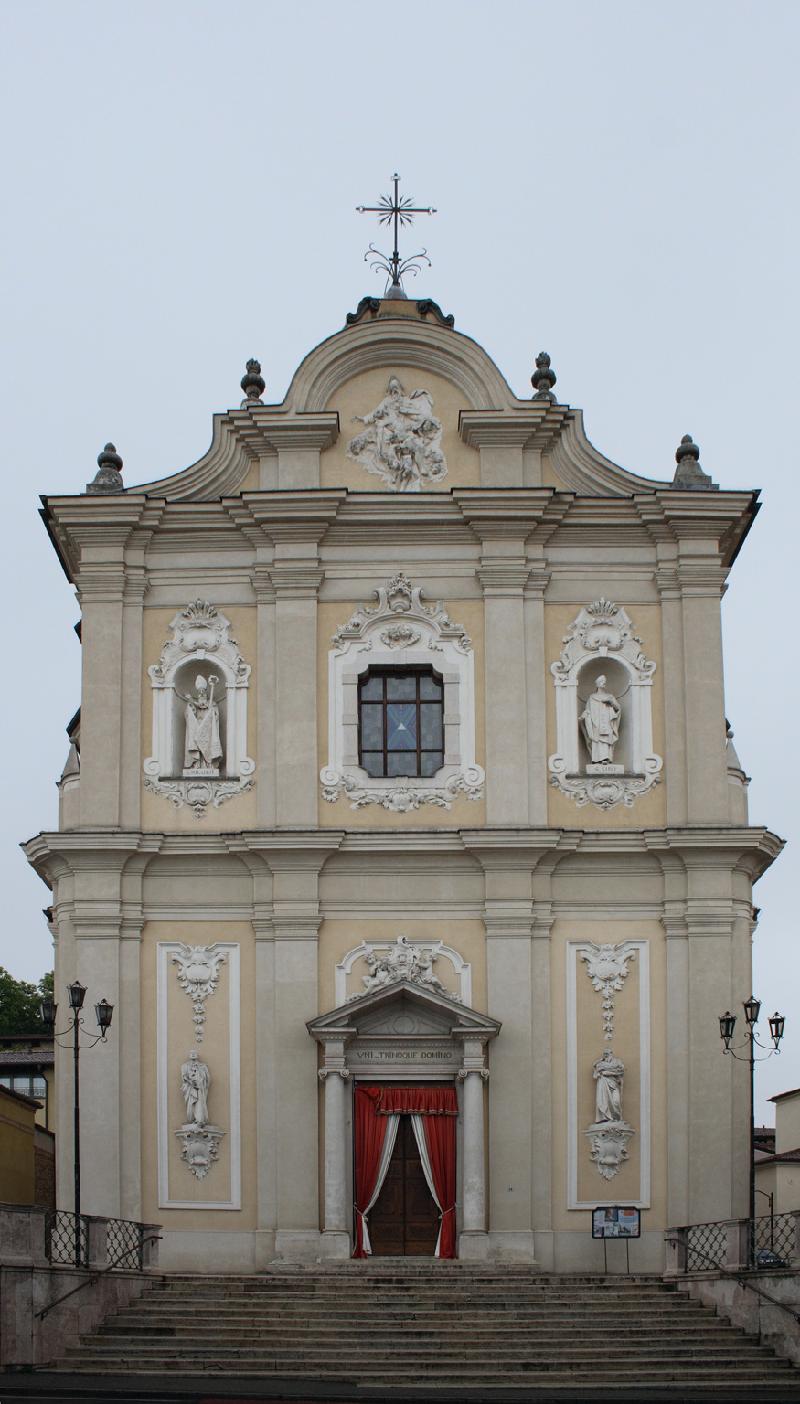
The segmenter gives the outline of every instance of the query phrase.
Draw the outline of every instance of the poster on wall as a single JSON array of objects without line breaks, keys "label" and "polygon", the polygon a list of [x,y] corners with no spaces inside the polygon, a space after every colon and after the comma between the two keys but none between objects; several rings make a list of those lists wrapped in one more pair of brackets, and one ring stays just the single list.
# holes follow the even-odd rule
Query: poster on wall
[{"label": "poster on wall", "polygon": [[597,1239],[614,1238],[639,1238],[641,1233],[641,1214],[639,1209],[631,1207],[614,1206],[596,1207],[592,1212],[592,1237]]}]

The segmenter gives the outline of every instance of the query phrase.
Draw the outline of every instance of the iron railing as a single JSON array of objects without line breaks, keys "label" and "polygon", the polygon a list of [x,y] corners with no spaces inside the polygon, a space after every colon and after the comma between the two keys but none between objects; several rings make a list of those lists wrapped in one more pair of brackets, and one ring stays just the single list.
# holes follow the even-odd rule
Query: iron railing
[{"label": "iron railing", "polygon": [[64,1210],[54,1210],[47,1213],[45,1223],[45,1252],[50,1264],[81,1265],[85,1266],[88,1262],[88,1249],[89,1221],[87,1216],[81,1215],[78,1242],[76,1246],[76,1217],[73,1212]]}]

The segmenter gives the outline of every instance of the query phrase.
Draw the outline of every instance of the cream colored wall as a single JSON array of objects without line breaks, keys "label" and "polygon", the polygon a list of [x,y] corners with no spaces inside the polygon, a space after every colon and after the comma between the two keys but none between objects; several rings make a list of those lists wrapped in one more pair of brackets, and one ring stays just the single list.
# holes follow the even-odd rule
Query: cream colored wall
[{"label": "cream colored wall", "polygon": [[[430,804],[408,813],[390,812],[375,804],[354,811],[344,794],[333,804],[323,800],[320,792],[319,803],[319,823],[321,827],[340,828],[398,829],[479,827],[486,823],[485,800],[471,801],[462,796],[457,796],[449,810]],[[368,596],[348,602],[320,603],[318,610],[318,676],[317,680],[319,769],[328,763],[328,670],[331,639],[338,627],[345,623]],[[485,768],[484,634],[483,603],[475,600],[448,599],[445,603],[451,619],[465,628],[473,643],[475,687],[476,761]]]},{"label": "cream colored wall", "polygon": [[[552,786],[548,785],[548,819],[551,826],[599,829],[660,827],[666,823],[666,789],[670,778],[664,769],[661,782],[634,801],[632,809],[620,804],[605,812],[592,803],[578,808],[575,801]],[[630,603],[627,599],[616,598],[615,602],[623,606],[630,616],[635,633],[640,637],[645,655],[658,663],[651,690],[652,703],[653,746],[655,753],[663,757],[665,753],[665,727],[662,665],[661,606]],[[557,751],[556,710],[555,686],[549,666],[561,656],[563,640],[579,611],[580,604],[552,604],[545,607],[546,712],[548,756]]]},{"label": "cream colored wall", "polygon": [[[551,932],[552,1110],[553,1229],[590,1235],[590,1210],[568,1210],[568,1094],[566,950],[568,941],[617,942],[644,939],[649,944],[651,1044],[650,1048],[651,1178],[650,1208],[642,1210],[642,1232],[666,1228],[666,944],[661,924],[655,920],[619,921],[587,921],[558,919]],[[625,1203],[639,1198],[639,1135],[629,1142],[629,1159],[611,1182],[602,1179],[591,1160],[584,1129],[595,1121],[595,1097],[592,1065],[604,1048],[601,1008],[602,996],[593,989],[583,961],[577,960],[578,1195],[584,1201]],[[622,991],[615,993],[615,1035],[612,1047],[626,1065],[622,1104],[625,1117],[639,1133],[639,957],[632,961]]]},{"label": "cream colored wall", "polygon": [[381,477],[369,472],[347,456],[347,444],[366,427],[355,420],[355,416],[370,414],[385,397],[390,378],[395,375],[408,393],[419,388],[430,390],[433,402],[433,413],[443,424],[442,447],[447,465],[447,474],[441,482],[423,485],[423,492],[448,492],[452,486],[478,486],[480,481],[479,452],[465,445],[458,434],[459,411],[467,409],[462,392],[450,382],[424,368],[388,365],[384,368],[365,371],[344,382],[335,392],[325,408],[339,414],[340,434],[336,443],[320,455],[321,487],[345,487],[356,491],[379,492],[388,490]]},{"label": "cream colored wall", "polygon": [[[143,774],[141,780],[142,829],[193,833],[229,831],[257,828],[255,788],[227,800],[217,808],[210,806],[204,817],[198,819],[187,805],[177,809],[169,798],[146,791]],[[142,757],[152,756],[153,691],[147,669],[159,659],[164,644],[171,636],[170,622],[184,605],[166,609],[158,607],[145,608],[143,622]],[[257,726],[257,611],[254,607],[227,605],[211,600],[231,622],[231,636],[236,640],[245,660],[252,667],[248,696],[247,754],[257,762],[256,782],[258,786]],[[187,590],[185,605],[192,598],[204,598],[203,587],[200,583],[193,591]]]},{"label": "cream colored wall", "polygon": [[790,1094],[783,1096],[775,1103],[776,1109],[776,1136],[775,1149],[777,1153],[782,1153],[800,1148],[800,1090]]},{"label": "cream colored wall", "polygon": [[[141,1120],[142,1200],[144,1221],[161,1223],[166,1229],[242,1231],[256,1226],[255,940],[250,923],[222,921],[204,925],[201,936],[195,923],[176,921],[146,922],[141,943],[142,1097]],[[158,1205],[157,1078],[157,960],[160,941],[207,945],[219,941],[236,942],[240,951],[241,1164],[242,1206],[241,1210],[163,1209]],[[212,1074],[208,1108],[211,1122],[230,1133],[229,1074],[229,964],[222,964],[217,989],[207,1000],[204,1039],[198,1046],[192,1020],[192,1003],[179,985],[173,964],[168,970],[168,1041],[167,1074],[169,1081],[169,1198],[198,1201],[227,1198],[230,1192],[229,1146],[222,1140],[219,1159],[204,1180],[197,1180],[181,1160],[178,1140],[170,1134],[185,1122],[185,1106],[180,1087],[180,1067],[194,1047]]]}]

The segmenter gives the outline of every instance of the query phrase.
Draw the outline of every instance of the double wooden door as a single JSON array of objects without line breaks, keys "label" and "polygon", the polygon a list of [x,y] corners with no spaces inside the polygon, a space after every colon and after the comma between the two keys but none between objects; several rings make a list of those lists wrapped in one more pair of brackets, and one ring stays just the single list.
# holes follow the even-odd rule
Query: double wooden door
[{"label": "double wooden door", "polygon": [[402,1114],[392,1159],[379,1198],[369,1216],[369,1232],[374,1256],[433,1256],[439,1229],[438,1211],[425,1179],[410,1116]]}]

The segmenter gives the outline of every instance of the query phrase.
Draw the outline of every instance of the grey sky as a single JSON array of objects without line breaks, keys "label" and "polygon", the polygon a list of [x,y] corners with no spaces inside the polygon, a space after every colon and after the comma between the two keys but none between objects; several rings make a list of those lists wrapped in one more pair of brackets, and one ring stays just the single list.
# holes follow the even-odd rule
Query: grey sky
[{"label": "grey sky", "polygon": [[[751,817],[792,838],[798,749],[796,640],[797,474],[793,396],[797,374],[798,86],[800,7],[795,3],[559,3],[447,0],[391,7],[362,3],[96,3],[5,0],[0,6],[0,122],[5,215],[0,226],[2,335],[0,381],[5,466],[3,735],[7,794],[1,833],[5,920],[0,937],[0,961],[19,977],[37,978],[52,961],[41,912],[48,894],[18,852],[17,841],[56,823],[56,780],[67,754],[63,727],[79,703],[78,609],[36,514],[38,492],[78,492],[95,471],[96,452],[110,437],[123,455],[128,485],[176,470],[196,459],[209,443],[212,412],[237,403],[245,358],[260,356],[271,399],[281,399],[297,361],[382,281],[361,261],[376,226],[353,207],[374,202],[396,167],[408,193],[440,210],[417,226],[434,264],[409,291],[433,298],[491,352],[516,392],[525,395],[536,351],[550,350],[562,399],[584,408],[589,435],[604,453],[640,473],[670,476],[679,437],[689,430],[702,447],[701,463],[724,487],[762,487],[765,505],[735,569],[724,607],[728,710],[751,785]],[[791,849],[756,889],[764,912],[756,939],[756,992],[787,1015],[786,1049],[759,1075],[762,1096],[800,1084],[800,1009]]]}]

